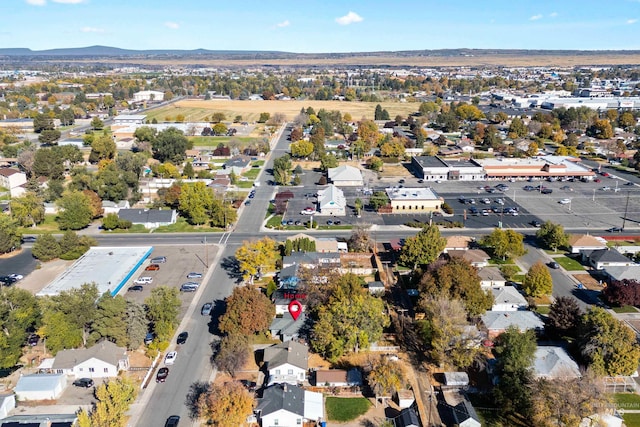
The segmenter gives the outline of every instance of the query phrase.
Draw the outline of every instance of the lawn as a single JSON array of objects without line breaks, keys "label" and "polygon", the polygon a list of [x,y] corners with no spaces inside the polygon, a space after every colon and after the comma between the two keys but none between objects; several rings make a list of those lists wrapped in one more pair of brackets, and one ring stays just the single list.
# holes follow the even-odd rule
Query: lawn
[{"label": "lawn", "polygon": [[21,233],[26,234],[32,234],[55,233],[61,233],[58,224],[56,221],[57,214],[46,214],[45,217],[44,222],[38,225],[34,228],[28,227],[21,227],[17,230]]},{"label": "lawn", "polygon": [[550,306],[548,305],[539,305],[541,306],[537,306],[536,312],[542,315],[548,315],[550,311]]},{"label": "lawn", "polygon": [[266,226],[268,228],[279,228],[281,227],[281,223],[283,216],[281,215],[276,215],[272,217],[267,221]]},{"label": "lawn", "polygon": [[571,258],[564,256],[560,257],[556,257],[552,259],[562,266],[565,270],[570,271],[583,271],[584,267],[577,261]]},{"label": "lawn", "polygon": [[638,311],[635,307],[628,305],[624,305],[626,306],[618,307],[612,307],[612,310],[616,313],[637,313]]},{"label": "lawn", "polygon": [[189,140],[193,142],[194,147],[216,147],[220,144],[228,145],[231,140],[240,142],[243,146],[247,146],[262,140],[258,138],[246,137],[229,137],[225,136],[215,137],[210,137],[196,136],[194,137],[189,137]]},{"label": "lawn", "polygon": [[623,409],[630,409],[636,410],[640,409],[640,395],[633,393],[615,393],[613,395],[614,401],[617,407]]},{"label": "lawn", "polygon": [[627,413],[623,415],[624,422],[626,426],[627,427],[640,427],[640,413]]},{"label": "lawn", "polygon": [[251,180],[255,181],[255,180],[260,172],[260,168],[253,168],[249,170],[242,174],[242,176]]},{"label": "lawn", "polygon": [[544,252],[549,255],[566,255],[568,252],[564,250],[560,249],[555,251],[553,250],[548,249],[544,249]]},{"label": "lawn", "polygon": [[366,413],[369,409],[371,405],[370,401],[365,398],[349,398],[327,397],[325,404],[328,420],[331,421],[344,422],[353,420]]},{"label": "lawn", "polygon": [[207,226],[198,226],[189,224],[183,217],[179,217],[176,223],[171,225],[158,227],[155,231],[157,233],[162,233],[185,232],[206,232],[221,231],[222,229],[218,228],[214,228]]},{"label": "lawn", "polygon": [[150,233],[150,230],[146,229],[143,224],[134,224],[128,229],[116,229],[108,231],[103,231],[103,232],[108,234],[113,233],[121,233],[119,234],[128,233]]}]

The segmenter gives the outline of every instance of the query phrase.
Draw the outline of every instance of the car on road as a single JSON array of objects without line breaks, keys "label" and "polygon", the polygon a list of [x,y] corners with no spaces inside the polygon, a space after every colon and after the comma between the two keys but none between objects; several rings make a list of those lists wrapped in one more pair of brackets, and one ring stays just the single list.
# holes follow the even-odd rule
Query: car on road
[{"label": "car on road", "polygon": [[166,263],[167,259],[165,256],[157,256],[159,257],[155,257],[150,260],[151,263],[157,263],[155,264],[162,263]]},{"label": "car on road", "polygon": [[180,417],[176,415],[172,415],[174,416],[171,416],[166,420],[165,427],[178,427],[180,419]]},{"label": "car on road", "polygon": [[168,353],[167,353],[164,360],[165,365],[172,365],[174,364],[177,357],[177,353],[176,351],[172,351]]},{"label": "car on road", "polygon": [[201,309],[201,313],[202,315],[207,316],[211,315],[213,304],[210,302],[204,303]]},{"label": "car on road", "polygon": [[533,220],[529,223],[532,225],[537,228],[541,227],[541,225],[540,221],[534,220]]},{"label": "car on road", "polygon": [[73,383],[74,386],[79,387],[89,388],[94,386],[94,381],[90,378],[80,378],[76,380]]},{"label": "car on road", "polygon": [[624,184],[626,186],[631,186],[635,185],[634,182],[629,181]]},{"label": "car on road", "polygon": [[179,345],[185,344],[188,338],[188,332],[184,331],[186,332],[181,332],[177,337],[176,343]]},{"label": "car on road", "polygon": [[158,271],[160,269],[160,265],[158,264],[149,264],[145,269],[145,271]]},{"label": "car on road", "polygon": [[420,183],[424,183],[424,179],[420,179],[416,182]]},{"label": "car on road", "polygon": [[495,200],[496,203],[500,205],[504,205],[505,202],[504,201],[502,198],[499,198]]},{"label": "car on road", "polygon": [[312,207],[307,207],[301,211],[301,215],[312,215],[316,213],[314,208]]},{"label": "car on road", "polygon": [[158,370],[156,377],[156,383],[164,383],[169,373],[169,368],[165,367],[163,367]]},{"label": "car on road", "polygon": [[569,186],[566,186],[566,185],[560,188],[560,189],[564,191],[567,191],[572,192],[573,190],[573,188]]},{"label": "car on road", "polygon": [[543,188],[541,191],[542,194],[550,194],[554,191],[552,189],[548,188]]},{"label": "car on road", "polygon": [[252,204],[251,203],[251,202],[252,201],[248,200],[243,204],[248,205]]},{"label": "car on road", "polygon": [[34,333],[33,333],[28,336],[27,341],[28,345],[32,346],[36,346],[38,343],[40,339],[40,336]]},{"label": "car on road", "polygon": [[567,198],[560,199],[558,203],[563,205],[568,204],[572,203],[571,202],[571,199]]},{"label": "car on road", "polygon": [[24,277],[23,275],[14,273],[12,275],[11,273],[8,277],[16,281],[22,280]]},{"label": "car on road", "polygon": [[190,272],[186,277],[190,279],[201,278],[202,278],[202,273],[192,272]]},{"label": "car on road", "polygon": [[141,285],[136,285],[129,287],[127,291],[130,292],[142,292],[144,289],[145,288]]},{"label": "car on road", "polygon": [[145,277],[140,277],[133,282],[134,284],[139,285],[150,284],[154,281],[153,280],[152,278],[148,276],[143,276]]},{"label": "car on road", "polygon": [[620,227],[612,227],[606,230],[608,232],[621,232],[624,230]]},{"label": "car on road", "polygon": [[607,186],[603,186],[605,187],[601,187],[601,191],[610,191],[611,189],[611,187]]},{"label": "car on road", "polygon": [[23,243],[32,243],[36,241],[38,239],[34,236],[23,236],[21,240],[22,240]]},{"label": "car on road", "polygon": [[594,181],[595,183],[599,183],[602,181],[598,178],[595,178]]},{"label": "car on road", "polygon": [[560,267],[560,266],[557,262],[553,261],[548,263],[548,266],[553,269],[559,269]]},{"label": "car on road", "polygon": [[249,199],[253,199],[255,196],[255,194],[254,193],[250,193],[248,196]]}]

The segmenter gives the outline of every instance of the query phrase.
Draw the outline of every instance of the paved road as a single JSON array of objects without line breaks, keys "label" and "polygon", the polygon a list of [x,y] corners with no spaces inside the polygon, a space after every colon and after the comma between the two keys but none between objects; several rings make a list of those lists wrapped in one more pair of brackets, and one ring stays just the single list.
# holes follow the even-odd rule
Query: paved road
[{"label": "paved road", "polygon": [[21,253],[10,257],[0,258],[0,276],[3,276],[15,273],[25,276],[32,272],[35,268],[37,263],[36,259],[32,256],[31,249],[31,244],[23,245]]}]

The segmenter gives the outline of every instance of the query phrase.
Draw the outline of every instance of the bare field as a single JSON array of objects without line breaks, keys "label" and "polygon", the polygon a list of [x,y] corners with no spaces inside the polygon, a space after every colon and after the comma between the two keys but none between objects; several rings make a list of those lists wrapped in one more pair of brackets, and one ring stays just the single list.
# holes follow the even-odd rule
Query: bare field
[{"label": "bare field", "polygon": [[[196,58],[170,58],[166,59],[152,58],[140,58],[110,59],[106,62],[113,64],[132,64],[162,66],[183,66],[196,65],[210,67],[241,68],[267,66],[393,66],[428,67],[481,66],[550,66],[563,67],[597,65],[640,65],[640,54],[610,51],[603,51],[602,53],[568,54],[514,54],[510,53],[500,54],[482,54],[470,56],[425,56],[413,55],[401,56],[378,54],[335,57],[329,54],[324,58],[316,56],[312,57],[286,58],[227,59],[215,58],[208,59]],[[77,60],[71,61],[59,60],[56,62],[95,62],[91,60]]]},{"label": "bare field", "polygon": [[300,113],[302,108],[312,107],[316,112],[321,109],[330,110],[338,110],[343,114],[350,113],[354,121],[363,118],[373,119],[376,105],[380,104],[382,108],[388,110],[391,120],[397,115],[405,117],[410,114],[416,112],[419,107],[419,103],[382,102],[378,103],[366,102],[322,101],[309,100],[305,101],[248,101],[232,100],[228,101],[220,100],[183,100],[170,105],[147,113],[147,120],[155,118],[159,121],[173,121],[178,114],[184,116],[186,121],[202,121],[216,111],[226,114],[227,120],[232,120],[235,116],[240,115],[244,121],[257,121],[261,112],[268,112],[272,115],[276,113],[281,113],[285,115],[287,120],[291,120]]}]

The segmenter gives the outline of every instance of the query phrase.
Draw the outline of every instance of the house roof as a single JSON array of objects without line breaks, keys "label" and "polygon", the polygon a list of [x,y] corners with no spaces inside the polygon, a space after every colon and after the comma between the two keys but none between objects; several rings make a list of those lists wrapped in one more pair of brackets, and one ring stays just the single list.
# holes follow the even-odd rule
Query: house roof
[{"label": "house roof", "polygon": [[413,408],[406,408],[401,411],[399,415],[395,420],[395,427],[418,427],[421,425],[418,416]]},{"label": "house roof", "polygon": [[362,384],[362,373],[356,368],[349,369],[351,370],[338,369],[316,370],[316,385],[321,386],[325,384],[339,383],[358,384]]},{"label": "house roof", "polygon": [[460,257],[472,263],[482,263],[487,262],[490,258],[488,254],[484,250],[478,249],[472,249],[468,250],[451,250],[446,253],[451,257]]},{"label": "house roof", "polygon": [[505,279],[500,271],[498,267],[484,267],[478,270],[478,275],[482,281],[504,281]]},{"label": "house roof", "polygon": [[58,387],[59,383],[65,380],[65,374],[33,374],[29,375],[25,375],[20,377],[14,389],[15,392],[24,392],[48,390],[52,390]]},{"label": "house roof", "polygon": [[526,307],[528,304],[524,296],[519,293],[513,286],[495,286],[491,288],[494,298],[494,305],[501,304],[505,304],[520,305]]},{"label": "house roof", "polygon": [[51,369],[70,369],[79,364],[93,358],[98,359],[117,367],[120,360],[126,357],[126,349],[106,340],[98,343],[87,349],[80,349],[62,350],[57,353]]},{"label": "house roof", "polygon": [[637,280],[640,276],[640,265],[631,265],[629,266],[609,266],[605,267],[605,272],[614,280],[622,280],[626,279],[633,280]]},{"label": "house roof", "polygon": [[[269,370],[285,364],[289,364],[297,367],[306,370],[308,366],[308,348],[304,345],[295,341],[290,340],[264,349],[264,360],[267,364]],[[297,321],[299,325],[303,325],[300,316]]]},{"label": "house roof", "polygon": [[121,209],[118,213],[118,217],[123,220],[127,220],[134,224],[155,223],[168,223],[172,221],[175,211],[173,210],[145,209]]},{"label": "house roof", "polygon": [[243,168],[247,167],[250,163],[250,159],[249,158],[239,157],[235,157],[231,159],[224,163],[224,168],[237,167]]},{"label": "house roof", "polygon": [[599,250],[594,250],[589,253],[589,258],[592,262],[597,263],[601,263],[608,262],[606,263],[617,262],[625,262],[629,263],[631,260],[617,251],[609,249],[597,249]]},{"label": "house roof", "polygon": [[568,242],[569,246],[574,247],[606,247],[606,244],[599,239],[591,235],[573,234],[569,236]]},{"label": "house roof", "polygon": [[324,208],[346,208],[346,200],[343,191],[331,183],[328,187],[318,192],[318,200],[321,211]]},{"label": "house roof", "polygon": [[563,377],[576,378],[581,376],[580,370],[577,364],[562,347],[554,346],[538,346],[535,353],[534,365],[533,365],[536,377],[555,378]]},{"label": "house roof", "polygon": [[455,235],[447,237],[445,248],[468,248],[469,244],[473,239],[468,236]]},{"label": "house roof", "polygon": [[281,410],[284,410],[303,417],[305,406],[305,393],[304,389],[293,385],[285,384],[275,384],[263,390],[263,396],[259,401],[256,410],[261,412],[261,417]]},{"label": "house roof", "polygon": [[509,326],[513,325],[519,328],[521,331],[531,329],[542,329],[544,326],[544,322],[534,313],[530,311],[489,311],[481,316],[484,323],[488,330],[506,330]]},{"label": "house roof", "polygon": [[327,172],[330,180],[334,182],[347,181],[362,181],[363,179],[361,171],[357,168],[347,165],[342,165],[335,168],[329,168]]},{"label": "house roof", "polygon": [[13,168],[0,168],[0,175],[7,177],[11,176],[15,174],[22,173],[18,170]]},{"label": "house roof", "polygon": [[476,425],[480,426],[479,418],[476,412],[471,403],[465,398],[464,400],[454,407],[452,409],[453,415],[456,421],[456,424],[461,425],[465,421],[471,419],[475,421],[475,423],[469,425]]}]

